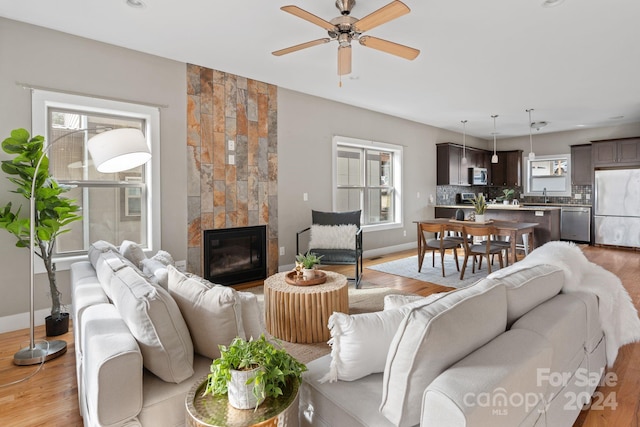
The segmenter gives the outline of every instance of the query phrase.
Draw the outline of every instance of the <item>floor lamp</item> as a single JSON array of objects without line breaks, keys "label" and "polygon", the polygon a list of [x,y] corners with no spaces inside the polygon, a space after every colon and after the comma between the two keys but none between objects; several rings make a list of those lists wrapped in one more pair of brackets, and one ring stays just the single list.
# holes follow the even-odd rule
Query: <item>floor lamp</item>
[{"label": "floor lamp", "polygon": [[[105,131],[89,139],[87,148],[97,170],[103,173],[110,173],[124,171],[144,164],[152,157],[145,138],[140,130],[131,128],[123,128]],[[14,354],[14,365],[32,365],[41,363],[59,356],[66,352],[67,345],[65,341],[58,340],[35,343],[34,332],[34,277],[35,273],[34,264],[35,249],[34,245],[35,229],[35,192],[36,180],[40,166],[46,154],[56,142],[70,135],[95,129],[86,128],[72,131],[55,139],[44,148],[34,170],[30,195],[30,309],[30,345]]]}]

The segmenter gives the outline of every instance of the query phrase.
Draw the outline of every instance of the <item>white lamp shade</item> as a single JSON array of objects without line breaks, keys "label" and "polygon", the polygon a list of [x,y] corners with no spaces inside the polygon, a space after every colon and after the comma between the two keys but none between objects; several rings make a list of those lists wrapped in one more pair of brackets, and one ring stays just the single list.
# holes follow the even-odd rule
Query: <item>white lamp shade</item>
[{"label": "white lamp shade", "polygon": [[529,160],[533,161],[534,159],[535,161],[535,154],[534,152],[530,152],[528,156]]},{"label": "white lamp shade", "polygon": [[104,173],[110,173],[123,171],[131,169],[146,163],[151,158],[151,154],[145,138],[140,130],[131,128],[124,128],[104,132],[92,137],[88,142],[88,150],[98,171]]},{"label": "white lamp shade", "polygon": [[498,157],[495,153],[491,158],[491,163],[495,163],[494,164],[498,163]]}]

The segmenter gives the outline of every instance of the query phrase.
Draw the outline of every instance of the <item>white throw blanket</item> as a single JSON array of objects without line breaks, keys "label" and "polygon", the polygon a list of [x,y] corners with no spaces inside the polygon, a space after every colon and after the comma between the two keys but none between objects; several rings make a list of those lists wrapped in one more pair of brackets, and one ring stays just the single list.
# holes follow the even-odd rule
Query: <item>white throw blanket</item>
[{"label": "white throw blanket", "polygon": [[547,264],[553,265],[563,269],[565,276],[565,283],[562,290],[565,293],[580,291],[593,293],[598,297],[600,322],[605,334],[607,364],[610,368],[614,363],[620,347],[628,343],[640,341],[640,319],[637,311],[628,293],[617,276],[600,266],[589,261],[582,252],[580,248],[570,242],[551,241],[533,251],[521,261],[505,269],[499,270],[487,277],[492,278],[498,278],[508,272],[512,272],[528,266]]}]

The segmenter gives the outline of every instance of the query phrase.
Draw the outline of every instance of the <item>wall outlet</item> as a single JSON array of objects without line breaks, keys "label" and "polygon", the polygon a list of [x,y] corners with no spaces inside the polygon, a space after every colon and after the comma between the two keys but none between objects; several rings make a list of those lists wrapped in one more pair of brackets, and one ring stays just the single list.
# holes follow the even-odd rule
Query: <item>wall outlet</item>
[{"label": "wall outlet", "polygon": [[304,192],[306,193],[303,193],[303,201],[308,201],[308,193]]},{"label": "wall outlet", "polygon": [[420,192],[417,192],[417,199],[421,198],[420,197]]},{"label": "wall outlet", "polygon": [[228,150],[231,151],[235,151],[235,141],[233,140],[229,140],[228,143]]},{"label": "wall outlet", "polygon": [[581,193],[577,193],[574,195],[574,199],[579,200],[583,199],[582,198],[582,194]]},{"label": "wall outlet", "polygon": [[279,250],[279,254],[280,256],[284,256],[285,254],[285,247],[280,247]]},{"label": "wall outlet", "polygon": [[230,165],[234,165],[235,163],[235,155],[231,154],[229,154],[228,159],[228,164]]},{"label": "wall outlet", "polygon": [[175,266],[179,271],[184,272],[186,271],[186,260],[179,260],[175,262]]},{"label": "wall outlet", "polygon": [[406,237],[407,235],[407,231],[405,230],[403,230],[403,236]]},{"label": "wall outlet", "polygon": [[589,193],[586,193],[585,195],[585,199],[588,200],[590,200],[591,196]]}]

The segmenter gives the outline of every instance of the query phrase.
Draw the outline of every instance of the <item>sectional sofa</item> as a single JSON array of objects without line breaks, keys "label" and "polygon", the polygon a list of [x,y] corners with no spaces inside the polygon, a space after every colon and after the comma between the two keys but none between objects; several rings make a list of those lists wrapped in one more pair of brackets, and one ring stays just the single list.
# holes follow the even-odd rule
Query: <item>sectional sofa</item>
[{"label": "sectional sofa", "polygon": [[[523,261],[497,272],[469,287],[400,304],[386,304],[383,312],[352,315],[335,313],[330,320],[332,353],[308,364],[300,394],[300,426],[342,427],[442,426],[548,426],[552,427],[571,426],[601,380],[607,364],[613,365],[619,345],[640,338],[640,322],[636,311],[616,276],[588,261],[575,245],[552,242],[533,252]],[[615,395],[605,396],[610,404],[615,404]],[[611,295],[618,295],[616,302],[611,300]]]},{"label": "sectional sofa", "polygon": [[236,291],[228,287],[212,285],[198,277],[182,273],[173,267],[171,257],[163,252],[149,259],[134,242],[125,242],[118,248],[107,242],[95,242],[89,250],[89,261],[72,264],[71,273],[76,363],[79,404],[85,426],[185,426],[185,397],[193,385],[208,374],[212,359],[219,356],[218,344],[229,344],[234,337],[257,337],[265,331],[262,314],[254,294]]}]

